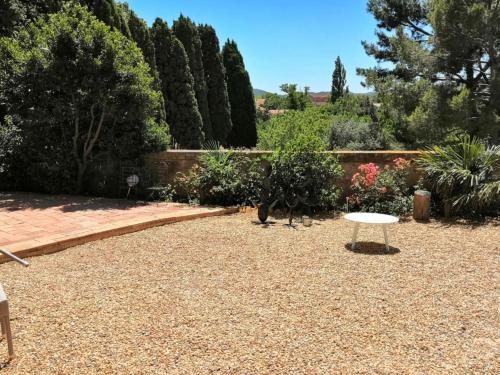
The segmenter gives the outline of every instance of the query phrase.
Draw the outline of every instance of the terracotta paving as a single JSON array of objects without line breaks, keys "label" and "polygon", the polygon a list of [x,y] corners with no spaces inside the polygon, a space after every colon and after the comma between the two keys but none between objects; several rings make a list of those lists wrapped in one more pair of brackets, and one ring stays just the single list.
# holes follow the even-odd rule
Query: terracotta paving
[{"label": "terracotta paving", "polygon": [[[198,207],[174,203],[152,203],[90,197],[58,195],[46,195],[26,193],[0,193],[0,247],[22,256],[38,255],[61,250],[68,247],[94,240],[122,234],[172,222],[231,213],[235,210],[209,207]],[[6,260],[0,256],[0,263]]]}]

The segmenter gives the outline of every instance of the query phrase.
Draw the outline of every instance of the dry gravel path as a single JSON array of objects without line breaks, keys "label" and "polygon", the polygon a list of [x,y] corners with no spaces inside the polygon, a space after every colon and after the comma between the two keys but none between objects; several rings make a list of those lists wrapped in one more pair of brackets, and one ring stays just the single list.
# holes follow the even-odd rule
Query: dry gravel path
[{"label": "dry gravel path", "polygon": [[[17,358],[1,370],[0,374],[342,374],[360,373],[399,374],[494,374],[500,372],[499,272],[500,226],[496,223],[474,227],[461,224],[447,225],[437,222],[422,224],[411,222],[396,225],[391,231],[392,254],[382,255],[383,245],[361,242],[361,251],[354,253],[345,248],[352,234],[352,224],[340,219],[318,221],[310,228],[287,229],[281,219],[266,228],[253,223],[248,215],[241,214],[174,224],[86,244],[56,254],[31,259],[32,265],[25,270],[13,263],[0,265],[0,279],[9,295]],[[364,227],[358,240],[384,242],[380,228]],[[0,362],[5,360],[6,347],[0,343]]]}]

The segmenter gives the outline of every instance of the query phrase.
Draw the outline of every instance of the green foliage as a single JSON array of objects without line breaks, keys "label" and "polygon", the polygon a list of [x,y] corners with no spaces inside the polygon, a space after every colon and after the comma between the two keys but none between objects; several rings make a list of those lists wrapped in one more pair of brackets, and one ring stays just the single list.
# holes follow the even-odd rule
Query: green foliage
[{"label": "green foliage", "polygon": [[467,135],[457,137],[450,145],[443,147],[435,146],[431,149],[423,153],[422,157],[417,161],[423,172],[425,180],[442,199],[445,207],[445,215],[454,214],[480,213],[500,203],[500,146],[494,146],[488,147],[486,143],[478,138]]},{"label": "green foliage", "polygon": [[498,57],[500,53],[500,8],[497,1],[432,0],[428,1],[369,0],[368,7],[378,21],[377,44],[363,43],[367,54],[376,58],[378,62],[390,62],[390,68],[359,69],[359,73],[367,77],[367,85],[375,87],[381,101],[381,124],[391,130],[396,139],[414,146],[434,144],[445,138],[443,134],[455,128],[464,129],[474,135],[491,137],[498,142],[500,138],[500,63]]},{"label": "green foliage", "polygon": [[315,144],[319,144],[321,149],[327,149],[328,145],[328,139],[330,131],[334,118],[331,114],[322,112],[315,108],[309,108],[304,111],[289,111],[281,115],[272,117],[270,120],[262,124],[259,129],[259,138],[258,149],[272,150],[289,147],[292,144],[300,143],[301,139],[314,139]]},{"label": "green foliage", "polygon": [[382,134],[376,127],[374,123],[352,119],[336,121],[331,128],[329,140],[329,145],[331,149],[350,150],[374,150],[383,149],[387,146]]},{"label": "green foliage", "polygon": [[413,202],[410,189],[407,184],[408,176],[408,162],[402,158],[394,160],[393,166],[386,165],[384,169],[380,170],[379,167],[372,163],[360,165],[356,174],[352,177],[351,184],[352,195],[348,197],[349,209],[359,210],[365,212],[372,212],[389,214],[399,216],[407,216],[411,211]]},{"label": "green foliage", "polygon": [[208,91],[207,95],[211,121],[213,130],[213,138],[224,145],[232,128],[231,113],[226,81],[225,80],[225,72],[220,51],[219,41],[215,31],[210,25],[200,25],[198,28],[202,44],[203,60],[203,64]]},{"label": "green foliage", "polygon": [[347,81],[345,68],[341,61],[340,56],[338,56],[335,62],[335,67],[332,76],[332,80],[331,97],[330,99],[332,103],[335,103],[338,99],[342,97],[348,92],[348,88],[346,87]]},{"label": "green foliage", "polygon": [[343,172],[336,156],[321,153],[319,145],[312,139],[308,141],[304,139],[302,143],[289,144],[273,153],[271,160],[271,172],[269,177],[272,197],[277,199],[292,211],[300,207],[310,210],[326,210],[334,208],[338,202],[342,190],[335,185],[336,180],[341,176]]},{"label": "green foliage", "polygon": [[20,133],[20,129],[16,126],[14,124],[11,117],[7,116],[3,121],[0,121],[0,173],[3,173],[9,170],[11,162],[12,162],[11,158],[20,152],[18,150],[22,142],[21,134]]},{"label": "green foliage", "polygon": [[358,117],[365,118],[372,121],[377,121],[376,109],[371,97],[364,95],[345,95],[337,100],[336,100],[334,104],[330,104],[319,107],[319,111],[332,114],[333,115],[347,117]]},{"label": "green foliage", "polygon": [[249,75],[245,68],[243,60],[236,43],[228,40],[224,46],[222,52],[224,65],[226,70],[226,77],[228,92],[231,108],[231,116],[233,127],[228,139],[228,145],[235,147],[245,147],[250,148],[255,146],[257,142],[256,117],[256,107]]},{"label": "green foliage", "polygon": [[386,148],[388,144],[386,137],[373,120],[376,119],[374,105],[368,97],[345,96],[333,104],[317,107],[308,108],[304,111],[289,111],[259,124],[258,131],[259,139],[258,148],[270,150],[287,147],[291,143],[300,144],[304,140],[313,140],[322,149],[361,149],[370,150]]},{"label": "green foliage", "polygon": [[116,0],[78,0],[81,4],[87,6],[90,11],[101,21],[112,28],[122,33],[126,37],[130,38],[130,31],[127,23],[125,19],[125,15],[115,1]]},{"label": "green foliage", "polygon": [[203,130],[206,138],[210,139],[214,137],[210,117],[210,109],[208,99],[208,91],[203,63],[202,43],[196,26],[189,17],[185,17],[181,14],[178,20],[174,21],[172,30],[174,34],[183,45],[188,57],[188,61],[191,72],[194,79],[194,87],[199,111],[202,117],[203,123]]},{"label": "green foliage", "polygon": [[94,156],[108,154],[115,158],[124,160],[137,157],[145,152],[164,148],[168,140],[168,129],[166,123],[158,123],[155,118],[160,102],[160,94],[152,88],[153,79],[139,49],[119,32],[114,31],[91,15],[86,9],[73,3],[68,3],[61,12],[49,16],[47,21],[42,19],[20,31],[12,38],[0,38],[0,101],[8,104],[6,108],[21,131],[23,139],[21,159],[16,167],[20,174],[19,178],[28,187],[35,186],[29,171],[34,165],[46,165],[52,179],[74,190],[81,190],[88,165]]},{"label": "green foliage", "polygon": [[273,93],[266,93],[263,97],[264,100],[265,98],[265,102],[264,106],[266,110],[288,109],[288,98],[285,96],[280,95]]},{"label": "green foliage", "polygon": [[297,84],[282,84],[279,89],[287,94],[286,100],[284,102],[285,105],[284,109],[294,110],[298,110],[303,111],[307,107],[312,106],[312,101],[306,90],[306,92],[301,92],[297,91]]},{"label": "green foliage", "polygon": [[152,28],[152,34],[156,52],[156,63],[160,78],[163,95],[166,101],[167,113],[167,119],[171,129],[171,133],[176,143],[185,148],[199,149],[204,139],[202,118],[198,110],[194,87],[194,81],[188,63],[188,58],[183,46],[180,42],[172,33],[165,22],[158,18],[155,21]]},{"label": "green foliage", "polygon": [[181,174],[176,177],[176,190],[183,196],[190,201],[197,200],[203,204],[229,205],[242,204],[250,204],[251,200],[255,199],[258,190],[263,178],[263,171],[259,159],[254,159],[229,151],[214,151],[203,155],[200,159],[198,164],[189,171],[187,175]]},{"label": "green foliage", "polygon": [[63,0],[0,0],[0,36],[10,36],[17,30],[24,27],[29,23],[42,16],[57,12],[62,8]]}]

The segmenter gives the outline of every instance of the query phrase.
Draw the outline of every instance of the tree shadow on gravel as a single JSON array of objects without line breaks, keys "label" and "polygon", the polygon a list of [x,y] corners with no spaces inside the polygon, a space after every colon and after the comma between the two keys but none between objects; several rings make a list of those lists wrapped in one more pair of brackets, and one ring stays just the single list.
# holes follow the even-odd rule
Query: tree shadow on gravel
[{"label": "tree shadow on gravel", "polygon": [[387,251],[384,244],[381,243],[362,241],[360,242],[356,242],[356,247],[353,251],[351,248],[351,242],[345,244],[345,249],[351,252],[368,255],[394,255],[400,253],[400,249],[395,247],[389,246],[389,250]]},{"label": "tree shadow on gravel", "polygon": [[448,218],[450,219],[442,218],[438,218],[429,222],[442,227],[449,228],[456,227],[460,227],[472,229],[476,229],[483,226],[490,225],[496,227],[500,226],[500,217],[486,217],[482,218],[474,218],[470,219],[466,218]]}]

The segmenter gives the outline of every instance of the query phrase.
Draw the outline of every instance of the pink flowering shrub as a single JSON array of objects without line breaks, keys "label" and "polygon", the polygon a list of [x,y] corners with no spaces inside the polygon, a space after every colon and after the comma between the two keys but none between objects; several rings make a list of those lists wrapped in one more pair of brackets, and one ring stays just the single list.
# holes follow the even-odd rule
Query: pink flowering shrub
[{"label": "pink flowering shrub", "polygon": [[411,211],[412,201],[410,188],[407,185],[408,169],[410,162],[402,158],[397,158],[389,165],[385,165],[382,169],[373,163],[363,164],[359,165],[358,170],[352,177],[351,182],[351,189],[353,193],[348,199],[349,208],[352,209],[367,212],[377,212],[405,216]]}]

